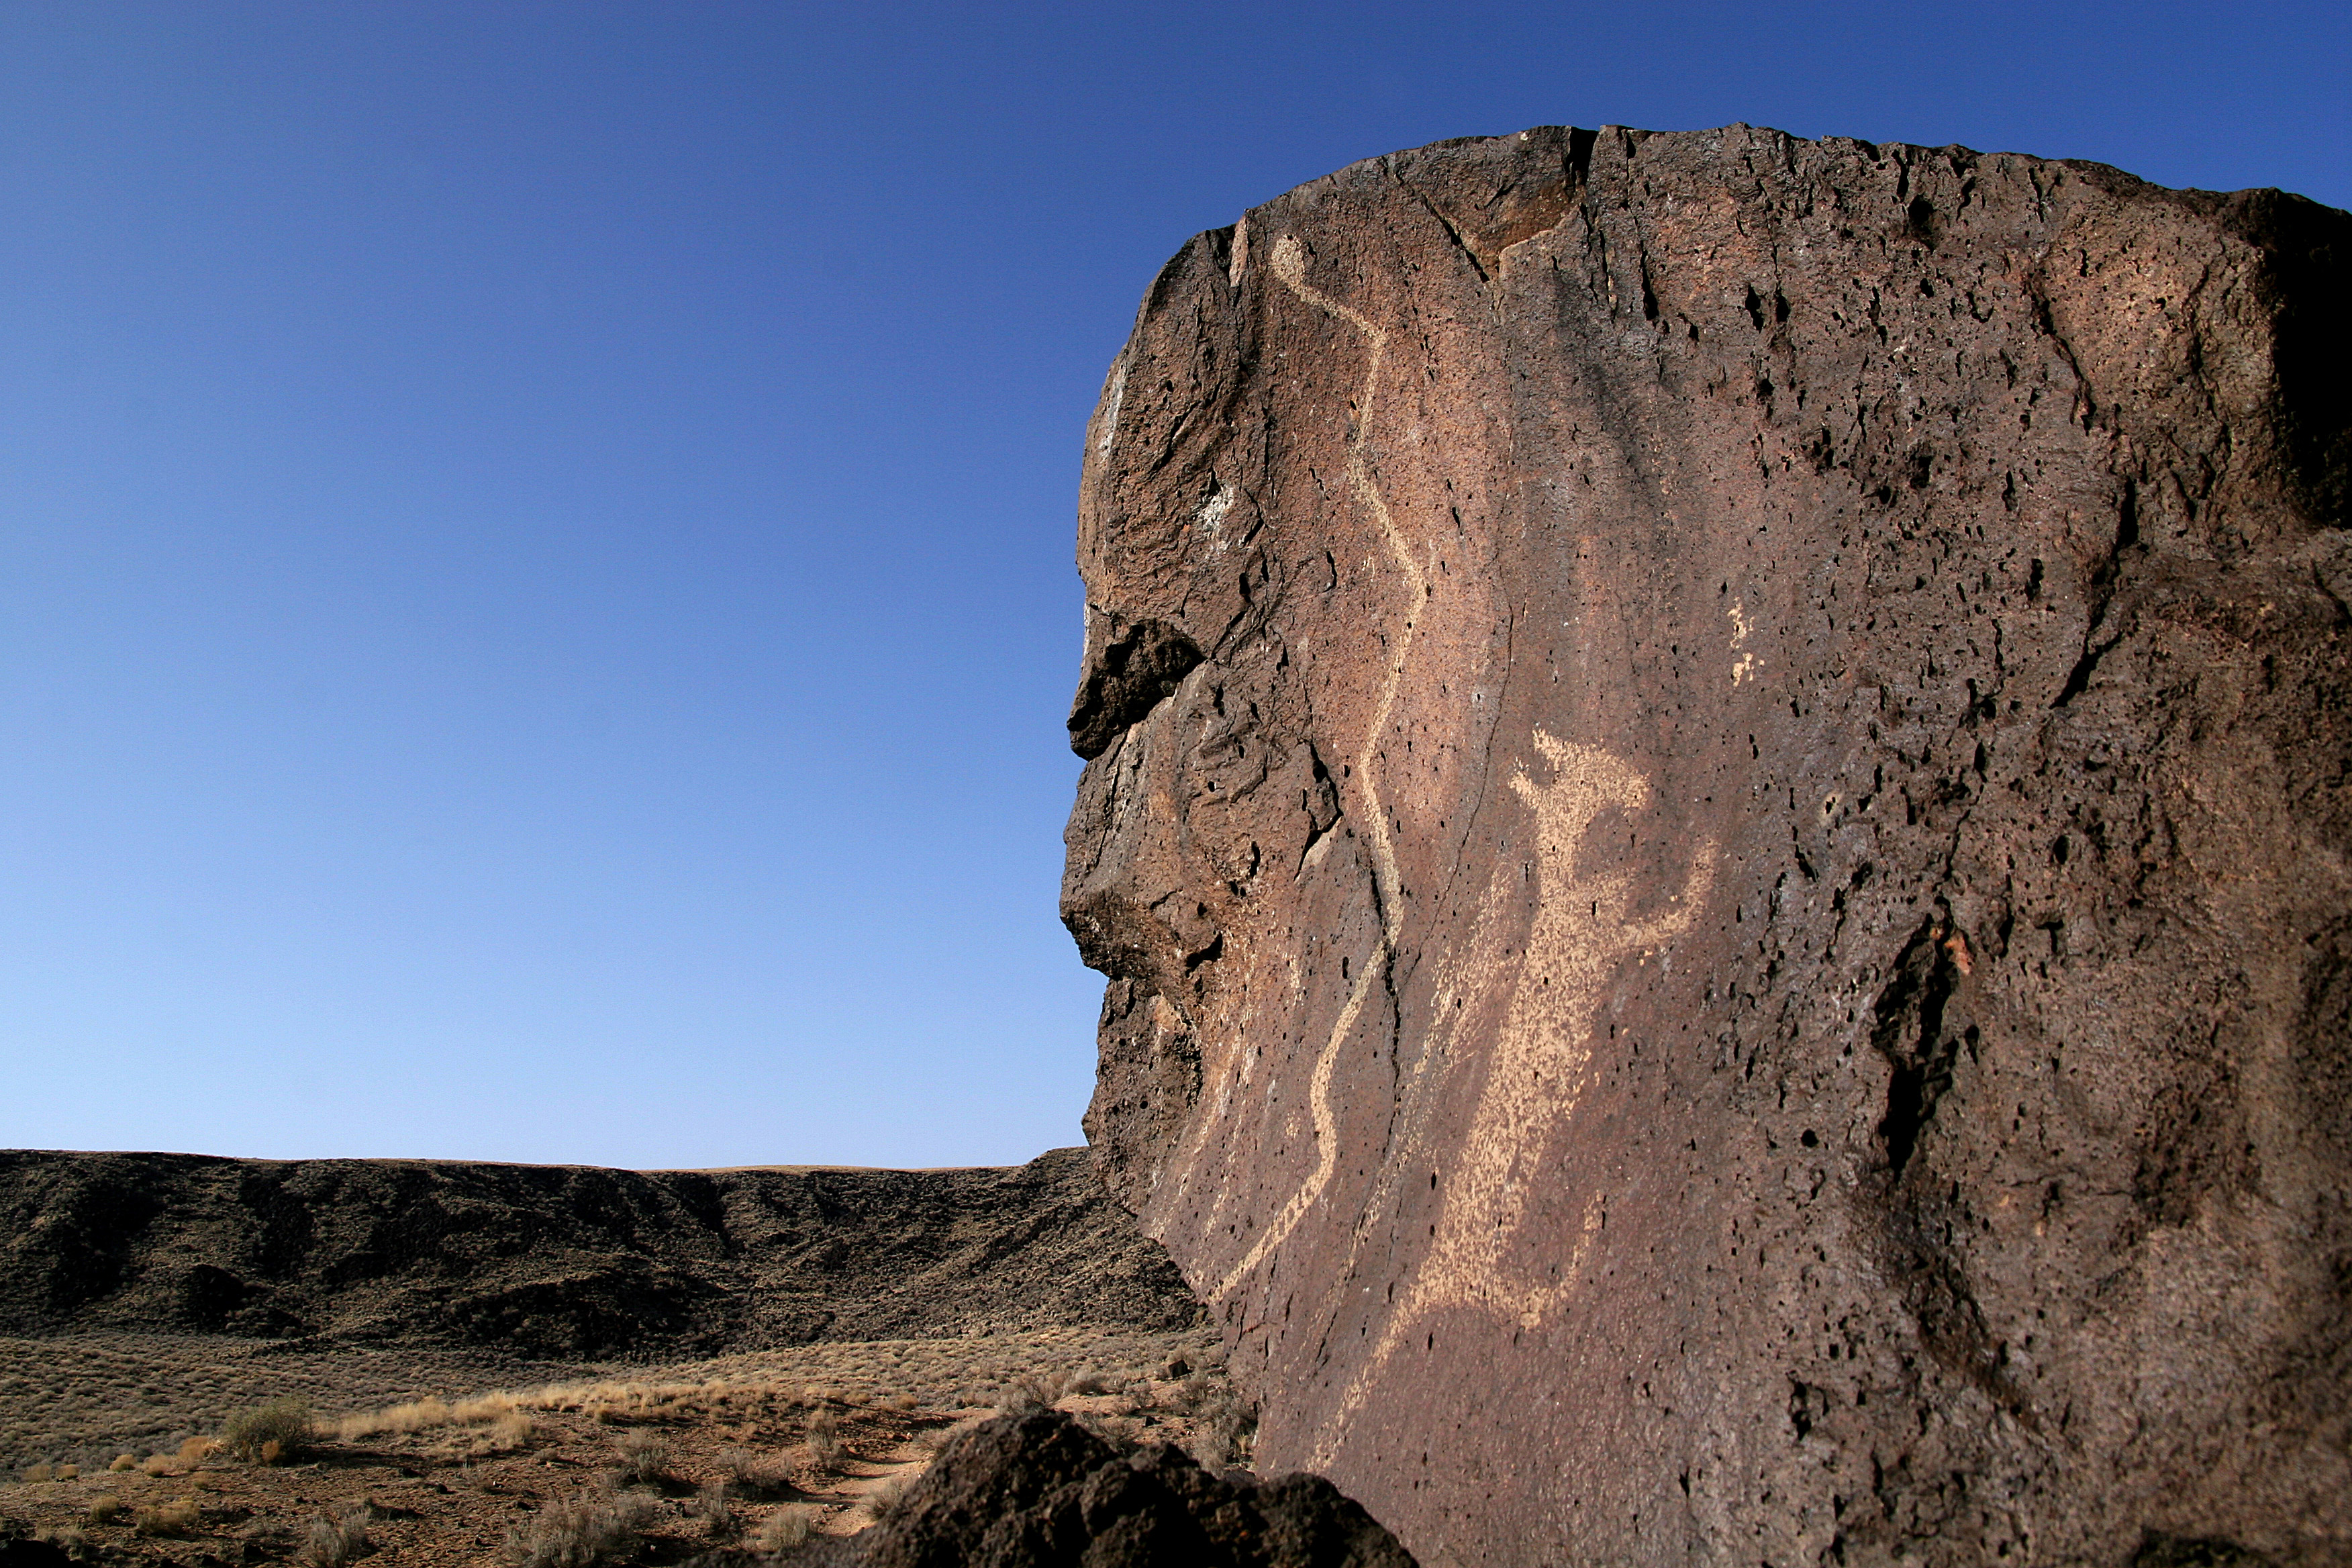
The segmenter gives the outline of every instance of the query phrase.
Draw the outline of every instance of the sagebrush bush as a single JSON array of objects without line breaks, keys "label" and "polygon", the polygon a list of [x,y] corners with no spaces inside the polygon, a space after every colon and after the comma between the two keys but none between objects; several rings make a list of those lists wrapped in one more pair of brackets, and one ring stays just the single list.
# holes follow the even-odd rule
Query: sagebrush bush
[{"label": "sagebrush bush", "polygon": [[755,1500],[789,1494],[793,1489],[789,1468],[781,1457],[760,1454],[743,1447],[731,1447],[723,1451],[720,1458],[735,1489],[741,1495]]},{"label": "sagebrush bush", "polygon": [[810,1511],[805,1506],[794,1504],[780,1509],[764,1521],[755,1539],[755,1544],[763,1553],[777,1554],[796,1551],[809,1543],[814,1529]]},{"label": "sagebrush bush", "polygon": [[1213,1472],[1236,1462],[1246,1463],[1252,1455],[1255,1427],[1255,1416],[1230,1389],[1221,1388],[1193,1400],[1190,1409],[1197,1424],[1195,1435],[1186,1447],[1195,1459]]},{"label": "sagebrush bush", "polygon": [[630,1561],[635,1554],[656,1507],[654,1500],[637,1492],[614,1495],[592,1491],[549,1506],[527,1524],[509,1531],[504,1547],[505,1559],[515,1568],[606,1568]]},{"label": "sagebrush bush", "polygon": [[1025,1373],[1014,1379],[1005,1389],[999,1401],[1000,1407],[1007,1414],[1024,1414],[1031,1411],[1050,1408],[1062,1397],[1066,1388],[1066,1381],[1052,1373]]},{"label": "sagebrush bush", "polygon": [[624,1476],[635,1483],[654,1483],[668,1478],[675,1459],[675,1451],[671,1443],[658,1433],[639,1428],[626,1431],[613,1444]]},{"label": "sagebrush bush", "polygon": [[363,1504],[346,1509],[338,1515],[319,1514],[310,1521],[293,1560],[304,1568],[343,1568],[369,1552],[366,1526],[369,1516],[367,1507]]},{"label": "sagebrush bush", "polygon": [[838,1434],[838,1418],[830,1409],[819,1408],[809,1415],[806,1426],[806,1440],[816,1468],[823,1473],[835,1473],[847,1458],[847,1452]]},{"label": "sagebrush bush", "polygon": [[296,1396],[273,1400],[233,1415],[224,1426],[220,1440],[234,1457],[247,1463],[272,1464],[299,1454],[312,1439],[313,1427],[307,1402]]},{"label": "sagebrush bush", "polygon": [[886,1479],[867,1493],[865,1500],[870,1517],[877,1522],[887,1521],[902,1510],[912,1483],[904,1476],[894,1476]]},{"label": "sagebrush bush", "polygon": [[742,1522],[733,1505],[728,1482],[722,1479],[706,1483],[698,1489],[691,1512],[714,1540],[730,1540],[740,1533]]}]

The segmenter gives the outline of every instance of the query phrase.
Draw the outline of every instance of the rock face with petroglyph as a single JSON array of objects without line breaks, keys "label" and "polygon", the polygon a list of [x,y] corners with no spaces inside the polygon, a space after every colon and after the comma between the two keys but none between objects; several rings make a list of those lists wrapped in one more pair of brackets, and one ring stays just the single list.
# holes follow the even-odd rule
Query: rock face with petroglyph
[{"label": "rock face with petroglyph", "polygon": [[1188,245],[1155,280],[1089,429],[1079,532],[1089,612],[1064,914],[1107,987],[1091,1131],[1098,1164],[1211,1302],[1262,1403],[1258,1465],[1326,1472],[1432,1563],[2126,1562],[2213,1542],[2283,1563],[2352,1561],[2352,545],[2347,545],[2347,215],[2274,193],[2172,193],[2095,166],[1732,131],[1670,135],[1549,130],[1378,158],[1298,189]]}]

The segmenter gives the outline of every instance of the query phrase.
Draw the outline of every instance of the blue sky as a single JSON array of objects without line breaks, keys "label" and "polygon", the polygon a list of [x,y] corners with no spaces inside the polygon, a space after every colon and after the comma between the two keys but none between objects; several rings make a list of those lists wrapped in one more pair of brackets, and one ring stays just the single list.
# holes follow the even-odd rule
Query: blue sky
[{"label": "blue sky", "polygon": [[1079,1138],[1098,990],[1055,919],[1061,826],[1077,769],[1061,732],[1079,648],[1071,531],[1081,426],[1150,276],[1189,235],[1350,160],[1441,138],[1564,122],[1686,130],[1726,123],[2096,159],[2172,185],[2278,185],[2352,206],[2352,44],[2340,5],[1641,5],[431,4],[122,4],[0,5],[0,1146],[155,1148],[248,1155],[404,1155],[628,1164],[1008,1163]]}]

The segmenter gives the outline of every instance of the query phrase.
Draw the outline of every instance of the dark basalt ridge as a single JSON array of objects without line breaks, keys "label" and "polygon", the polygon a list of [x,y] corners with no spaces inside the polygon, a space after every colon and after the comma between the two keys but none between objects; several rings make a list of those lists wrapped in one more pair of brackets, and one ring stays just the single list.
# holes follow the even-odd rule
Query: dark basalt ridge
[{"label": "dark basalt ridge", "polygon": [[1154,281],[1089,427],[1078,532],[1089,626],[1063,912],[1087,961],[1108,974],[1089,1133],[1102,1170],[1210,1302],[1260,1404],[1259,1463],[1328,1474],[1431,1563],[2352,1563],[2352,216],[2278,192],[2172,192],[2097,165],[1731,129],[1679,135],[1550,128],[1359,163],[1192,240]]},{"label": "dark basalt ridge", "polygon": [[1102,1192],[1082,1150],[1058,1150],[1019,1168],[916,1171],[795,1169],[643,1173],[590,1168],[389,1160],[258,1161],[164,1154],[0,1152],[0,1336],[119,1331],[233,1334],[320,1347],[391,1343],[562,1359],[677,1359],[830,1341],[939,1337],[1056,1327],[1171,1330],[1197,1321],[1200,1309],[1162,1252]]}]

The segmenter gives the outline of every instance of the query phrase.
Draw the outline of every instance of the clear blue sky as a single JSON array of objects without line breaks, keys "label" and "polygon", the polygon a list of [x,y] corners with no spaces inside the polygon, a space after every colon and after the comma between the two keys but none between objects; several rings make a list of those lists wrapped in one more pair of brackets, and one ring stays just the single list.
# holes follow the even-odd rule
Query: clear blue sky
[{"label": "clear blue sky", "polygon": [[1689,129],[1728,123],[2102,160],[2168,184],[2279,185],[2352,206],[2352,53],[2342,5],[1028,5],[10,2],[0,26],[0,1146],[155,1148],[251,1155],[415,1155],[653,1165],[1008,1163],[1079,1138],[1098,991],[1055,918],[1060,828],[1077,767],[1061,731],[1079,647],[1071,526],[1082,424],[1151,273],[1191,234],[1350,160],[1441,138],[1561,122]]}]

